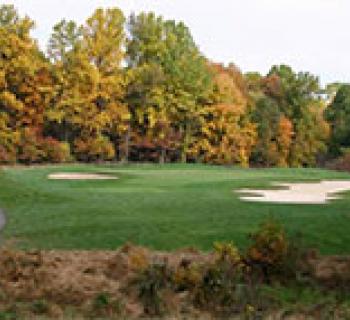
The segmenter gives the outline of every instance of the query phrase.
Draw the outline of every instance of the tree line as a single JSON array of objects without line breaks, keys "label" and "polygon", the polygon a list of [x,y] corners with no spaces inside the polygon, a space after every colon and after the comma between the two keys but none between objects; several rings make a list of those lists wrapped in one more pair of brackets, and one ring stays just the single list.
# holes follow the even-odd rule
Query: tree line
[{"label": "tree line", "polygon": [[54,26],[46,52],[42,51],[31,35],[34,23],[29,17],[21,17],[12,5],[2,5],[0,9],[0,163],[29,163],[79,161],[106,161],[202,162],[201,163],[292,167],[313,166],[326,159],[342,154],[350,144],[350,86],[345,84],[332,84],[322,89],[318,77],[306,72],[296,72],[287,65],[273,66],[266,76],[256,73],[243,74],[234,64],[225,65],[212,62],[202,55],[185,23],[165,19],[152,13],[131,14],[127,19],[119,8],[97,9],[82,26],[72,21],[63,20]]}]

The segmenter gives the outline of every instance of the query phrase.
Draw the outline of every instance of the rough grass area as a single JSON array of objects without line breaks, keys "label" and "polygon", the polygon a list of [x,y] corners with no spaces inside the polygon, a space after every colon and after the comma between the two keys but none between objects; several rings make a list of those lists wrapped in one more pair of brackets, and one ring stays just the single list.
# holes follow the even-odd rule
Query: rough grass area
[{"label": "rough grass area", "polygon": [[[275,253],[282,253],[279,249],[270,251],[266,257],[273,259],[273,263],[266,268],[275,275],[268,283],[260,275],[259,262],[244,257],[230,244],[218,244],[215,251],[204,253],[193,249],[181,250],[170,253],[151,251],[145,248],[127,245],[115,251],[32,251],[28,252],[0,249],[0,319],[154,319],[319,319],[349,319],[350,314],[349,295],[349,258],[342,261],[335,257],[317,258],[305,257],[298,268],[312,271],[302,278],[294,278],[293,273],[274,273],[285,269]],[[250,268],[245,264],[250,261]],[[343,285],[339,287],[339,280]]]},{"label": "rough grass area", "polygon": [[[246,234],[256,229],[257,225],[271,216],[283,223],[290,234],[302,233],[307,246],[319,248],[323,254],[340,254],[350,252],[350,194],[346,192],[343,198],[326,205],[296,205],[241,202],[233,190],[244,188],[266,188],[273,182],[306,181],[315,181],[323,179],[350,179],[349,174],[317,169],[243,169],[196,165],[148,165],[108,166],[68,165],[27,168],[5,168],[0,171],[0,207],[4,208],[7,214],[7,225],[3,233],[7,240],[15,238],[21,248],[60,249],[114,249],[126,242],[130,242],[160,250],[171,250],[182,247],[191,246],[206,250],[210,249],[214,241],[232,241],[242,248],[247,245]],[[104,181],[55,181],[47,179],[48,174],[57,172],[77,172],[100,173],[116,175],[120,179]]]}]

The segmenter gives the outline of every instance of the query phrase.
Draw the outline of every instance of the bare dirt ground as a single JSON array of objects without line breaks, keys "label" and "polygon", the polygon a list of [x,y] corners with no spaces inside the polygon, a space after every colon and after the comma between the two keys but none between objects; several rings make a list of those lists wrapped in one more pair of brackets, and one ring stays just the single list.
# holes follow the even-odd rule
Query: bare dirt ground
[{"label": "bare dirt ground", "polygon": [[53,173],[49,175],[48,174],[48,179],[53,180],[115,180],[119,178],[117,177],[112,175],[102,174],[82,173]]},{"label": "bare dirt ground", "polygon": [[290,203],[299,204],[325,204],[334,199],[338,199],[342,197],[338,193],[350,190],[350,181],[343,180],[333,181],[328,181],[327,180],[314,183],[275,183],[273,187],[281,187],[281,189],[269,190],[240,189],[237,192],[241,194],[240,199],[244,201],[259,202]]}]

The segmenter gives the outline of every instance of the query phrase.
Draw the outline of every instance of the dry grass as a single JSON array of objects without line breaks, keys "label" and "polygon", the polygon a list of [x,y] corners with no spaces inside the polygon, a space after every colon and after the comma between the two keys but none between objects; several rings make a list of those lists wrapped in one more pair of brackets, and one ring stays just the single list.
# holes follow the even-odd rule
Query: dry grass
[{"label": "dry grass", "polygon": [[[116,251],[36,251],[26,252],[3,248],[0,252],[0,319],[10,319],[71,318],[78,319],[105,318],[112,319],[150,317],[136,289],[132,284],[143,271],[149,270],[155,265],[163,263],[172,271],[180,284],[183,280],[188,286],[199,281],[197,270],[211,266],[217,257],[214,253],[204,253],[191,248],[169,253],[149,250],[145,248],[131,245],[126,245]],[[190,290],[164,289],[161,293],[163,302],[166,306],[167,312],[164,316],[170,319],[182,319],[186,318],[211,319],[216,316],[204,308],[199,307],[192,303]],[[347,281],[350,273],[350,259],[335,257],[319,257],[315,255],[310,255],[307,260],[314,279],[334,284],[343,274]],[[270,311],[276,317],[270,319],[279,319],[277,311],[272,307]],[[191,268],[192,265],[200,269]]]},{"label": "dry grass", "polygon": [[126,294],[125,289],[135,274],[146,268],[150,264],[156,261],[165,259],[168,263],[174,266],[180,264],[183,259],[206,262],[209,256],[193,250],[185,250],[170,254],[159,252],[152,252],[145,248],[127,245],[116,251],[34,251],[26,252],[8,249],[2,249],[0,253],[0,312],[11,310],[20,302],[28,307],[26,310],[17,310],[27,316],[38,311],[43,311],[50,317],[62,317],[67,308],[74,309],[75,314],[79,314],[83,317],[94,313],[107,312],[106,316],[126,314],[130,317],[140,317],[143,313],[143,307],[137,300],[136,296],[131,290]]}]

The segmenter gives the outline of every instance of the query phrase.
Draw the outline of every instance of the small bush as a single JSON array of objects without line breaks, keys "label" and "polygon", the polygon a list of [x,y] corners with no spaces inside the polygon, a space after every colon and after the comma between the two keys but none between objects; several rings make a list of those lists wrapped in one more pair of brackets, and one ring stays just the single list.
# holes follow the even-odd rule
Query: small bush
[{"label": "small bush", "polygon": [[8,147],[4,146],[5,145],[0,145],[0,163],[11,164],[15,163],[16,161],[16,150],[12,146]]},{"label": "small bush", "polygon": [[100,309],[105,308],[110,304],[110,296],[108,294],[104,294],[102,293],[98,295],[97,295],[94,301],[94,306],[96,309]]},{"label": "small bush", "polygon": [[37,300],[32,303],[32,309],[33,313],[38,314],[44,314],[48,313],[49,309],[49,305],[48,305],[47,301],[43,300]]},{"label": "small bush", "polygon": [[0,320],[17,320],[18,318],[18,316],[16,312],[10,311],[0,311]]},{"label": "small bush", "polygon": [[173,273],[170,269],[166,261],[151,264],[136,277],[134,281],[134,285],[136,286],[139,298],[143,304],[145,314],[155,316],[160,315],[166,312],[167,310],[166,304],[162,297],[165,290],[173,288]]},{"label": "small bush", "polygon": [[110,160],[114,158],[115,154],[114,146],[108,138],[104,136],[96,136],[98,137],[78,138],[74,141],[74,152],[78,160],[85,161],[97,161]]},{"label": "small bush", "polygon": [[216,254],[216,260],[204,270],[200,285],[196,288],[194,298],[196,305],[207,310],[224,315],[225,314],[233,314],[239,312],[244,312],[250,304],[250,291],[247,285],[244,274],[245,272],[245,265],[242,260],[237,248],[230,243],[216,243],[214,247]]},{"label": "small bush", "polygon": [[350,172],[350,153],[348,150],[344,155],[330,162],[326,165],[327,168],[340,171],[345,171]]},{"label": "small bush", "polygon": [[58,141],[51,137],[43,137],[37,129],[33,128],[26,128],[22,131],[18,151],[18,160],[27,164],[48,162],[55,163],[61,163],[66,162],[71,160],[70,148],[68,143]]},{"label": "small bush", "polygon": [[183,260],[176,270],[175,269],[173,281],[177,291],[181,291],[192,290],[197,287],[198,287],[201,281],[202,277],[202,268],[196,264],[192,264],[189,262],[185,260]]},{"label": "small bush", "polygon": [[260,281],[269,283],[273,280],[277,280],[285,282],[291,280],[295,280],[298,272],[298,264],[303,252],[301,244],[296,241],[289,239],[283,227],[277,222],[273,220],[269,220],[261,225],[258,231],[249,236],[253,244],[248,248],[246,258],[247,264],[252,268],[252,272],[254,273],[260,274]]},{"label": "small bush", "polygon": [[42,148],[42,139],[38,130],[34,128],[28,128],[23,129],[21,133],[21,137],[19,145],[18,156],[18,160],[27,164],[43,162],[45,157],[45,153]]},{"label": "small bush", "polygon": [[112,296],[108,293],[99,293],[95,298],[92,304],[92,308],[91,313],[96,317],[107,317],[122,313],[123,309],[123,305],[120,300],[115,297]]},{"label": "small bush", "polygon": [[64,142],[60,142],[50,137],[43,139],[42,148],[45,156],[45,160],[46,162],[57,163],[64,163],[70,161],[71,159],[70,147],[68,143]]}]

